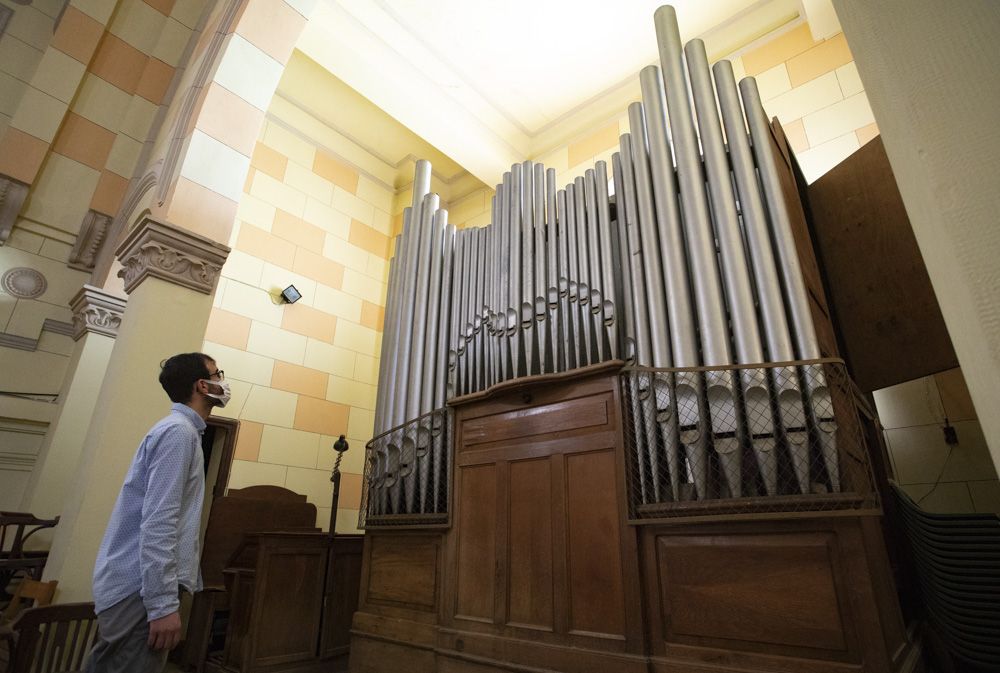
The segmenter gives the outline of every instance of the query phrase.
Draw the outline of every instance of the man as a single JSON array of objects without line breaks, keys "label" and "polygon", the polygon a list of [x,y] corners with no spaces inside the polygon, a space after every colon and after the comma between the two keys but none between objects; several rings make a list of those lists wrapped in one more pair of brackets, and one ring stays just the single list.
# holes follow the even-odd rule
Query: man
[{"label": "man", "polygon": [[102,542],[95,567],[93,590],[100,634],[83,671],[90,673],[159,673],[165,664],[167,653],[180,641],[181,632],[179,591],[194,592],[201,589],[199,531],[204,489],[204,461],[200,440],[213,407],[224,407],[230,398],[229,387],[213,358],[199,352],[172,356],[161,364],[159,382],[173,403],[171,413],[153,426],[140,444],[118,498]]}]

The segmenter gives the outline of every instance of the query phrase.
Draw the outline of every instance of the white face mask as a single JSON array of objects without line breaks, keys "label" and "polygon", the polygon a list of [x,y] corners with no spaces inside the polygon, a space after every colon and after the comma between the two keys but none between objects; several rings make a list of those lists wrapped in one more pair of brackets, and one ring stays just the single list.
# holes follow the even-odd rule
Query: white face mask
[{"label": "white face mask", "polygon": [[215,399],[219,408],[223,408],[227,405],[231,398],[231,392],[229,384],[227,381],[212,381],[207,379],[203,379],[207,384],[220,387],[222,390],[222,394],[217,394],[209,392],[205,393],[207,396]]}]

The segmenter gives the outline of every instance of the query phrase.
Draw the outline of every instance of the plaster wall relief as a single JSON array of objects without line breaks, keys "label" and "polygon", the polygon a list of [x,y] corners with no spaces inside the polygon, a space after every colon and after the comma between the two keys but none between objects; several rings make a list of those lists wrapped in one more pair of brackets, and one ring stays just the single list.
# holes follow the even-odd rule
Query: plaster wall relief
[{"label": "plaster wall relief", "polygon": [[126,300],[91,285],[84,285],[78,294],[71,300],[71,307],[73,311],[73,338],[77,341],[89,332],[114,338],[118,334],[126,304]]},{"label": "plaster wall relief", "polygon": [[126,293],[131,293],[146,277],[156,277],[207,295],[213,292],[223,264],[229,252],[228,247],[204,237],[146,217],[128,236],[116,252],[122,267],[118,274],[124,281]]},{"label": "plaster wall relief", "polygon": [[29,185],[7,176],[0,174],[0,246],[4,245],[9,237],[29,191]]}]

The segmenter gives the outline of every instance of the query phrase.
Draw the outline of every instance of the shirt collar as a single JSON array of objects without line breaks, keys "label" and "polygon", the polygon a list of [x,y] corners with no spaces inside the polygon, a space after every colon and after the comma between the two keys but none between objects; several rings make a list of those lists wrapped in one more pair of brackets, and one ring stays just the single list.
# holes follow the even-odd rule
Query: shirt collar
[{"label": "shirt collar", "polygon": [[186,417],[194,426],[199,433],[203,432],[206,427],[206,423],[204,419],[191,408],[187,405],[182,403],[172,403],[172,411],[180,413]]}]

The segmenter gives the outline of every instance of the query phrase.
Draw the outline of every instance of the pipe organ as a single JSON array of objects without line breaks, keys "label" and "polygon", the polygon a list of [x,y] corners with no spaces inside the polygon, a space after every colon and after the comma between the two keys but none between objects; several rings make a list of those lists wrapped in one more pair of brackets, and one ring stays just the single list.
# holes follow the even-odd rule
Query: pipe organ
[{"label": "pipe organ", "polygon": [[[736,83],[731,64],[722,60],[710,68],[702,40],[681,44],[673,7],[663,6],[653,16],[661,64],[640,71],[642,101],[628,106],[629,128],[609,166],[602,160],[566,185],[558,185],[556,171],[533,161],[514,164],[496,186],[489,226],[456,230],[430,188],[431,166],[418,161],[413,190],[390,266],[373,441],[368,444],[361,524],[368,529],[361,609],[356,616],[352,670],[381,670],[378,656],[424,670],[484,670],[577,670],[587,656],[611,657],[600,670],[644,670],[648,650],[670,659],[677,645],[649,646],[644,631],[671,618],[640,606],[662,604],[649,587],[689,576],[698,554],[669,551],[691,515],[702,518],[687,542],[748,534],[764,547],[785,533],[776,512],[812,512],[820,522],[831,512],[877,513],[853,399],[840,362],[822,357],[796,242],[780,157],[753,78]],[[572,614],[604,591],[621,600],[620,624]],[[606,558],[587,581],[609,583],[596,589],[573,585],[571,559]],[[876,647],[854,632],[833,637],[844,661]],[[714,511],[770,520],[746,532],[724,517],[705,524]],[[395,563],[411,568],[406,576],[430,587],[397,586],[385,573]],[[781,653],[807,659],[808,639],[794,636]],[[799,525],[789,562],[816,541]],[[611,493],[604,512],[591,511],[578,490],[586,484],[600,503]],[[549,648],[517,656],[504,648],[523,639]],[[513,568],[542,585],[521,597]],[[590,511],[595,530],[574,529],[573,512]],[[383,621],[389,616],[415,625],[390,637]],[[748,568],[775,561],[755,547],[745,559]],[[814,670],[807,667],[785,669],[759,656],[754,670]],[[883,591],[866,615],[893,610]],[[841,532],[874,541],[871,524]],[[514,533],[523,525],[542,528],[527,543]],[[466,642],[476,642],[476,655],[461,655]],[[655,670],[703,670],[663,664]],[[808,581],[837,583],[820,572]],[[578,593],[564,606],[559,592]],[[590,656],[560,649],[594,649]],[[420,667],[406,652],[418,648]]]}]

